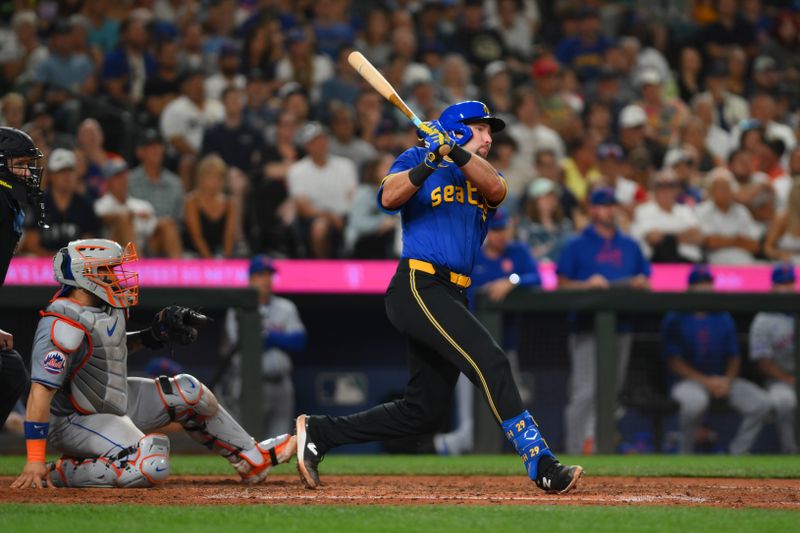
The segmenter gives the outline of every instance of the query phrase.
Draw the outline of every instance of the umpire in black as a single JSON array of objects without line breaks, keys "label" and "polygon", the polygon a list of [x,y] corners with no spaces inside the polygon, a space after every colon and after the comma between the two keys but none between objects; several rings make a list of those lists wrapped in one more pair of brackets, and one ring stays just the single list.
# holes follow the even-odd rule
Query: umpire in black
[{"label": "umpire in black", "polygon": [[[15,128],[0,127],[0,288],[4,283],[11,259],[21,237],[25,214],[24,209],[25,204],[33,204],[37,211],[39,222],[43,224],[41,185],[43,158],[41,151],[37,149],[29,135]],[[28,385],[30,379],[27,370],[20,354],[14,350],[14,339],[12,334],[0,329],[0,429],[2,427],[18,399]]]},{"label": "umpire in black", "polygon": [[487,231],[487,224],[507,194],[507,183],[485,159],[492,145],[492,134],[504,128],[505,122],[491,115],[487,106],[474,100],[448,106],[437,121],[424,123],[420,129],[426,146],[409,148],[395,160],[378,193],[378,204],[386,212],[402,214],[403,250],[398,269],[387,290],[385,300],[387,314],[393,325],[407,337],[410,376],[403,398],[353,415],[338,417],[300,415],[296,421],[298,469],[305,486],[315,489],[319,484],[318,462],[329,449],[346,444],[390,439],[435,432],[439,428],[447,412],[458,375],[463,372],[482,393],[499,425],[522,458],[530,479],[547,492],[566,493],[577,484],[583,468],[561,465],[550,451],[530,413],[524,408],[504,352],[467,308],[465,291],[472,281],[468,278]]}]

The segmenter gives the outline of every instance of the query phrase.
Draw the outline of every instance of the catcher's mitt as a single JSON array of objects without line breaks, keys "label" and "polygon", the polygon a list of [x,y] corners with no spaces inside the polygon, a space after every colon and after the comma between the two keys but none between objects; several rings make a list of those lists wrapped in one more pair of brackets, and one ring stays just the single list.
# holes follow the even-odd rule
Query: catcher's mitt
[{"label": "catcher's mitt", "polygon": [[201,326],[211,321],[210,318],[198,312],[188,308],[173,305],[164,308],[155,315],[151,324],[151,329],[153,337],[161,343],[174,342],[184,345],[191,344],[197,340],[198,332],[195,326]]}]

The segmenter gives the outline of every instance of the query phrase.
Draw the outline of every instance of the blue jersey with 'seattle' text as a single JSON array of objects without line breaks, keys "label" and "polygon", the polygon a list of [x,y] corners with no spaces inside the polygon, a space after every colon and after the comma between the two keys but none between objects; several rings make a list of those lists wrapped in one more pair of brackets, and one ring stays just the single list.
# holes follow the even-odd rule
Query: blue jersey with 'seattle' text
[{"label": "blue jersey with 'seattle' text", "polygon": [[[378,203],[381,209],[390,213],[400,212],[402,219],[402,258],[418,259],[442,266],[460,274],[469,275],[472,271],[476,256],[487,233],[487,222],[494,214],[496,206],[490,206],[480,192],[454,163],[445,161],[428,178],[414,195],[397,211],[387,211],[381,204],[382,186],[378,193]],[[412,169],[422,163],[427,152],[423,147],[413,147],[402,153],[394,162],[389,173],[396,173]]]}]

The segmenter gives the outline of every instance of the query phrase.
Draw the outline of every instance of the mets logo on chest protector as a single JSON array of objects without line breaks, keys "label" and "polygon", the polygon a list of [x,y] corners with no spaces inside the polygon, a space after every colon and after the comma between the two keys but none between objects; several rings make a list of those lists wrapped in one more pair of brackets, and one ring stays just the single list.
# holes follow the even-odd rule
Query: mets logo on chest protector
[{"label": "mets logo on chest protector", "polygon": [[48,373],[56,375],[63,373],[66,368],[66,356],[59,351],[54,350],[47,353],[42,363],[43,367]]}]

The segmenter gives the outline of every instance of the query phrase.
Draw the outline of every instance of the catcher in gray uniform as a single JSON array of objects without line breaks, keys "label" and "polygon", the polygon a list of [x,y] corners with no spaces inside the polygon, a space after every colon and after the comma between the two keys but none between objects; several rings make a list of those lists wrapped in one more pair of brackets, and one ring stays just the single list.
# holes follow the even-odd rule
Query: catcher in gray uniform
[{"label": "catcher in gray uniform", "polygon": [[[138,304],[138,276],[128,265],[138,258],[131,242],[123,249],[117,242],[101,239],[73,240],[54,257],[54,276],[63,287],[46,308],[36,330],[32,356],[32,381],[25,424],[28,459],[25,469],[11,487],[67,486],[72,487],[148,487],[164,481],[170,473],[168,437],[152,431],[173,421],[180,423],[193,439],[226,458],[247,484],[263,481],[271,467],[290,460],[296,449],[295,437],[283,435],[257,443],[219,404],[210,389],[189,374],[151,379],[127,377],[127,354],[143,347],[158,349],[168,342],[193,343],[198,336],[195,327],[209,319],[188,308],[169,306],[156,314],[150,327],[139,332],[126,332],[127,309]],[[64,455],[58,462],[45,464],[46,441]]]},{"label": "catcher in gray uniform", "polygon": [[[763,312],[756,314],[750,327],[750,357],[757,362],[759,370],[765,379],[765,387],[773,408],[782,452],[789,454],[797,453],[798,449],[795,434],[795,412],[797,404],[797,398],[795,393],[794,326],[795,317],[791,314]],[[773,291],[794,293],[796,280],[793,264],[783,263],[775,266],[772,272]]]}]

